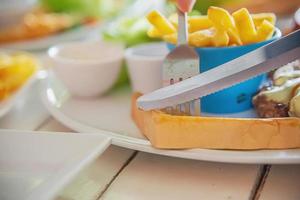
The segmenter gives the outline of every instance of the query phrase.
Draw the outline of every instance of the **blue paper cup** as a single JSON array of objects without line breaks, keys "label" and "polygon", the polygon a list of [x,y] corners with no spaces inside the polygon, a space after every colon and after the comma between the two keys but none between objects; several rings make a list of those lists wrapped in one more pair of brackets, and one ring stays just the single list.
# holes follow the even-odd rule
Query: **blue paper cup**
[{"label": "blue paper cup", "polygon": [[[265,81],[266,75],[264,74],[248,80],[228,88],[201,98],[201,112],[220,114],[241,112],[250,109],[252,106],[252,98],[256,93],[264,79]],[[281,33],[279,29],[276,29],[275,33],[271,39],[258,43],[248,45],[229,47],[219,47],[195,48],[200,58],[200,71],[204,72],[227,62],[243,55],[277,39],[281,37]],[[169,50],[174,49],[175,46],[171,44],[167,44]]]}]

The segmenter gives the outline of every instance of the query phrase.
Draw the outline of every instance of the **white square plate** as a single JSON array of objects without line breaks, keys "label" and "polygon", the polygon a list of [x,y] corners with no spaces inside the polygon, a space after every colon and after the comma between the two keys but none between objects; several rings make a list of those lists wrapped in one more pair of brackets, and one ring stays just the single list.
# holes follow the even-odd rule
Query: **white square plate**
[{"label": "white square plate", "polygon": [[69,183],[76,174],[101,154],[110,144],[110,139],[98,134],[55,133],[37,132],[14,131],[0,130],[0,200],[22,199],[39,200],[52,199],[65,185]]}]

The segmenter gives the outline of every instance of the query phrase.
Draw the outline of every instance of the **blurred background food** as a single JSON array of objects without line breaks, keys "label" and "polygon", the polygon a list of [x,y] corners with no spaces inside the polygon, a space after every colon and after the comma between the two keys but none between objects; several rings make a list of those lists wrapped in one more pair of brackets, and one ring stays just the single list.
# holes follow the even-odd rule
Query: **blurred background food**
[{"label": "blurred background food", "polygon": [[77,27],[84,26],[96,23],[99,21],[107,20],[119,14],[124,9],[126,5],[130,4],[133,0],[69,0],[23,0],[25,1],[17,0],[0,0],[0,44],[37,39],[73,29]]},{"label": "blurred background food", "polygon": [[123,8],[133,2],[135,0],[40,0],[42,6],[54,12],[65,12],[75,14],[86,17],[86,16],[93,17],[109,17],[117,15]]},{"label": "blurred background food", "polygon": [[17,23],[22,20],[23,16],[29,12],[36,6],[37,0],[0,0],[0,29]]},{"label": "blurred background food", "polygon": [[35,10],[25,15],[22,20],[17,25],[8,27],[0,32],[0,44],[25,40],[37,38],[51,35],[56,33],[61,32],[73,27],[82,22],[79,20],[74,18],[67,14],[48,13],[42,10]]}]

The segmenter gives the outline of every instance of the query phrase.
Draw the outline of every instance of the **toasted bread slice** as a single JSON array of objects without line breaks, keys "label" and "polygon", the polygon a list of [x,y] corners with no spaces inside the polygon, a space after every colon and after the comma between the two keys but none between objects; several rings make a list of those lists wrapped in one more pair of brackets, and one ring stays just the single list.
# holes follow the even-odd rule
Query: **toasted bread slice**
[{"label": "toasted bread slice", "polygon": [[153,146],[157,148],[168,149],[204,148],[209,149],[255,150],[258,149],[279,149],[300,148],[300,118],[295,118],[291,117],[287,118],[272,118],[268,119],[254,118],[232,118],[210,117],[184,116],[177,116],[166,114],[160,111],[144,111],[137,108],[136,100],[141,94],[134,94],[132,98],[132,117],[134,121],[143,134],[148,138]]}]

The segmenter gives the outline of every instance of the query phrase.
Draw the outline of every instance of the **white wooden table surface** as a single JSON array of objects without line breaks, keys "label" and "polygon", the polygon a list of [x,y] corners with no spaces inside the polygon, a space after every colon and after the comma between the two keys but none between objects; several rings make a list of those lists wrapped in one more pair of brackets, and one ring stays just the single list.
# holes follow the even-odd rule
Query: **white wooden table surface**
[{"label": "white wooden table surface", "polygon": [[[132,200],[136,199],[140,200],[155,199],[201,199],[212,200],[216,199],[245,200],[250,199],[273,200],[300,200],[300,165],[277,165],[264,167],[257,165],[247,165],[229,164],[206,162],[175,158],[168,157],[139,152],[114,146],[110,146],[106,152],[87,168],[83,171],[65,188],[60,193],[56,198],[60,200],[94,200],[98,199],[109,200]],[[60,132],[71,131],[51,117],[47,111],[43,106],[38,93],[38,84],[32,85],[32,87],[15,106],[11,112],[0,120],[0,129],[34,130],[53,131]]]}]

